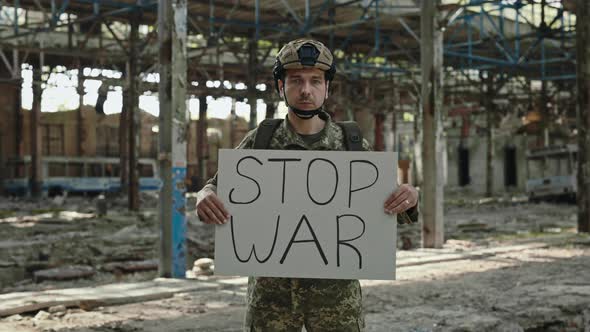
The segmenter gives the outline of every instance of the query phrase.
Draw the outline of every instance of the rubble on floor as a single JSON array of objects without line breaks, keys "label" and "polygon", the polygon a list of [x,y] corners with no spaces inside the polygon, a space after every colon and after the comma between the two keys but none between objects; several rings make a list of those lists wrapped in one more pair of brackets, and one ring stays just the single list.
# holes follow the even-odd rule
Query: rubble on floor
[{"label": "rubble on floor", "polygon": [[[28,289],[42,289],[45,282],[52,280],[69,280],[77,278],[87,278],[89,282],[109,282],[129,280],[146,280],[155,278],[158,267],[157,258],[159,225],[157,218],[157,195],[141,193],[142,209],[136,213],[128,211],[124,200],[117,196],[104,198],[108,206],[105,216],[96,215],[96,201],[103,198],[95,197],[69,196],[58,200],[54,198],[45,198],[38,201],[25,198],[5,198],[0,203],[0,282],[0,293]],[[200,231],[203,224],[192,215],[195,207],[187,209],[188,234],[198,234],[204,239],[193,242],[190,236],[187,242],[187,256],[190,262],[189,269],[196,258],[205,257],[213,257],[213,241],[214,227],[207,232]]]},{"label": "rubble on floor", "polygon": [[[451,198],[445,202],[445,244],[443,249],[419,251],[421,224],[398,226],[398,247],[409,250],[398,250],[398,280],[393,282],[363,281],[363,297],[368,331],[421,331],[425,332],[468,331],[536,332],[547,331],[590,331],[590,283],[586,275],[590,268],[590,237],[576,234],[576,206],[571,204],[529,203],[519,198]],[[0,292],[0,296],[14,295],[21,291],[59,291],[77,287],[97,287],[133,283],[151,282],[157,274],[157,197],[141,196],[145,207],[138,213],[128,213],[123,199],[107,197],[108,209],[103,217],[96,216],[94,198],[68,197],[59,202],[51,201],[6,200],[0,203]],[[215,283],[214,288],[197,290],[185,289],[177,292],[141,293],[145,298],[137,303],[118,305],[116,296],[109,303],[89,297],[75,302],[46,303],[32,311],[19,312],[0,319],[0,331],[30,332],[53,331],[67,332],[146,331],[241,331],[247,278],[220,278],[213,275],[214,226],[201,223],[194,213],[194,197],[188,195],[187,200],[188,271],[196,283]],[[54,281],[72,273],[92,273],[73,280]]]}]

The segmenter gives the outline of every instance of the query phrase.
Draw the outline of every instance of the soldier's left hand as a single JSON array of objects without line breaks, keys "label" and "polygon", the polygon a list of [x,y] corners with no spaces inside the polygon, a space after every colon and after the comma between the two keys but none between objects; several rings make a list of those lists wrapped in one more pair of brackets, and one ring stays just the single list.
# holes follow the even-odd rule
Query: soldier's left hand
[{"label": "soldier's left hand", "polygon": [[384,206],[385,213],[390,214],[398,214],[407,210],[417,205],[418,199],[418,191],[412,186],[408,184],[403,184],[398,187],[396,191],[391,194],[385,201]]}]

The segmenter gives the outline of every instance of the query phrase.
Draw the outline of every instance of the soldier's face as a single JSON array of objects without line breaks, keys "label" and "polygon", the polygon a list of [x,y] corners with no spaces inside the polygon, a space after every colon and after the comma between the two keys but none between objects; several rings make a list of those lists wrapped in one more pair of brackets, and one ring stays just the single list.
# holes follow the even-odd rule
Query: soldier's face
[{"label": "soldier's face", "polygon": [[321,107],[328,95],[328,85],[325,79],[324,71],[316,68],[308,68],[306,69],[292,69],[286,70],[285,82],[279,81],[279,89],[283,98],[287,98],[289,105],[302,110],[313,110]]}]

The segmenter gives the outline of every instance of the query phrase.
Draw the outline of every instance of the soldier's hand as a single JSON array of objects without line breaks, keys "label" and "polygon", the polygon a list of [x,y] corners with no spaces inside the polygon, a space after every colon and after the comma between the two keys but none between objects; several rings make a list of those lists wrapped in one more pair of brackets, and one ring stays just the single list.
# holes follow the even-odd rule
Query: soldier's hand
[{"label": "soldier's hand", "polygon": [[197,213],[201,221],[208,224],[217,224],[221,225],[228,221],[230,215],[219,198],[216,193],[211,190],[205,190],[200,191],[197,197],[197,202],[196,207]]},{"label": "soldier's hand", "polygon": [[403,184],[398,187],[398,189],[390,195],[387,199],[384,204],[384,208],[386,213],[391,214],[395,213],[395,215],[405,211],[417,205],[418,199],[418,193],[416,189],[412,186],[408,184]]}]

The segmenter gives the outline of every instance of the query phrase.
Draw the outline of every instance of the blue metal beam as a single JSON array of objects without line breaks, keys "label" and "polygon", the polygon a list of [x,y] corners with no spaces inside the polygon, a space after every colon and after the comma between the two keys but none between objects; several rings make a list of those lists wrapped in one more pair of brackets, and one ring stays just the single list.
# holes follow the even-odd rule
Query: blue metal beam
[{"label": "blue metal beam", "polygon": [[19,34],[18,15],[18,10],[20,7],[20,2],[19,0],[15,0],[14,5],[14,18],[13,22],[14,26],[14,35],[18,35]]},{"label": "blue metal beam", "polygon": [[310,19],[306,19],[305,24],[301,32],[301,35],[307,35],[315,22],[318,18],[318,17],[322,15],[325,10],[330,7],[329,6],[330,0],[324,0],[324,1],[317,12],[316,10],[315,13]]},{"label": "blue metal beam", "polygon": [[550,76],[546,76],[539,78],[536,79],[540,80],[550,81],[563,80],[575,80],[577,76],[576,76],[575,72],[574,74],[569,74]]},{"label": "blue metal beam", "polygon": [[52,15],[51,26],[54,27],[57,23],[59,21],[60,17],[65,11],[67,8],[69,4],[69,0],[63,0],[61,6],[57,11],[54,5],[54,2],[52,2]]},{"label": "blue metal beam", "polygon": [[350,41],[353,32],[355,32],[358,27],[359,24],[362,23],[366,22],[366,18],[365,17],[368,10],[372,4],[374,0],[372,0],[367,7],[365,7],[362,14],[360,15],[359,20],[352,25],[352,29],[349,32],[346,38],[341,44],[338,48],[338,49],[342,50],[347,46]]},{"label": "blue metal beam", "polygon": [[[514,55],[517,60],[520,56],[520,6],[516,6],[516,19],[514,22],[514,33],[516,34],[516,38],[514,40]],[[520,0],[519,0],[515,3],[520,4]]]},{"label": "blue metal beam", "polygon": [[[16,33],[13,35],[0,38],[0,40],[7,40],[11,39],[25,36],[38,33],[51,31],[56,28],[65,27],[70,24],[74,24],[79,23],[92,21],[96,19],[96,16],[88,16],[90,17],[81,18],[69,23],[58,24],[53,27],[45,27],[41,28],[31,29],[26,32],[22,33]],[[104,17],[124,15],[135,11],[150,10],[156,8],[158,4],[157,0],[153,0],[146,3],[143,3],[109,11],[100,15]],[[18,26],[15,26],[15,31],[18,31]],[[18,4],[19,0],[15,0],[15,4]],[[76,0],[79,1],[85,1],[83,0]],[[15,14],[16,12],[16,7],[15,8]]]},{"label": "blue metal beam", "polygon": [[375,8],[375,28],[374,43],[374,47],[370,54],[373,54],[379,52],[380,46],[380,38],[379,33],[380,35],[379,16],[379,0],[375,0],[374,2]]},{"label": "blue metal beam", "polygon": [[357,63],[345,62],[344,64],[345,68],[356,69],[360,70],[365,69],[374,69],[382,72],[393,73],[402,73],[406,74],[411,72],[409,70],[401,68],[388,65],[382,65],[384,66],[374,64],[366,63]]},{"label": "blue metal beam", "polygon": [[[228,20],[224,18],[217,17],[213,19],[213,23],[218,23],[238,26],[248,28],[256,28],[256,22],[238,20],[232,19]],[[292,33],[293,31],[292,27],[288,26],[283,27],[282,25],[259,24],[259,28],[262,32],[262,30],[268,30],[281,32],[288,33]]]},{"label": "blue metal beam", "polygon": [[255,31],[255,40],[258,41],[260,36],[260,0],[255,0],[255,26],[256,24]]},{"label": "blue metal beam", "polygon": [[493,58],[476,55],[470,55],[459,52],[447,50],[445,50],[443,54],[456,57],[466,58],[467,59],[481,61],[502,66],[511,66],[515,64],[512,62]]}]

